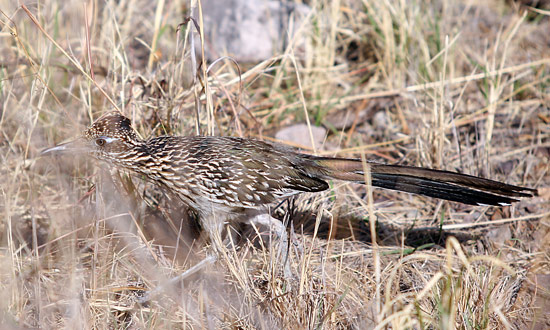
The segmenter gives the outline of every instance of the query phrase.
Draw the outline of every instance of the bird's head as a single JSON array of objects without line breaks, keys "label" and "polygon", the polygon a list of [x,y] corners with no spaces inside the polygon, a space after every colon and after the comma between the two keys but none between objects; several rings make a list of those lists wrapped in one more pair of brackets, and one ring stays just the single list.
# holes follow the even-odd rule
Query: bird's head
[{"label": "bird's head", "polygon": [[117,111],[106,113],[85,130],[81,136],[75,140],[52,147],[42,151],[42,155],[57,153],[87,153],[96,158],[102,160],[115,161],[131,150],[140,140],[131,125],[130,120]]}]

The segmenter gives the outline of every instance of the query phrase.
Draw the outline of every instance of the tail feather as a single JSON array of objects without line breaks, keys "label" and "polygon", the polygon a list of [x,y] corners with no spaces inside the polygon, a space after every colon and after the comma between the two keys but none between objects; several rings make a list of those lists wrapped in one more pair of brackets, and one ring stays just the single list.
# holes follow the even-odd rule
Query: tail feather
[{"label": "tail feather", "polygon": [[426,196],[458,202],[471,205],[492,205],[501,206],[508,205],[519,200],[508,197],[494,194],[457,185],[445,183],[414,177],[400,177],[396,181],[396,177],[386,174],[374,174],[373,172],[371,181],[373,186],[394,190],[418,194]]},{"label": "tail feather", "polygon": [[498,206],[507,205],[518,200],[513,197],[531,197],[536,195],[538,190],[511,185],[496,181],[464,174],[447,171],[429,169],[407,166],[370,163],[364,164],[361,160],[336,158],[318,158],[314,161],[323,169],[323,175],[327,178],[359,182],[364,182],[364,166],[368,166],[371,174],[371,182],[373,186],[416,194],[473,205],[493,205]]}]

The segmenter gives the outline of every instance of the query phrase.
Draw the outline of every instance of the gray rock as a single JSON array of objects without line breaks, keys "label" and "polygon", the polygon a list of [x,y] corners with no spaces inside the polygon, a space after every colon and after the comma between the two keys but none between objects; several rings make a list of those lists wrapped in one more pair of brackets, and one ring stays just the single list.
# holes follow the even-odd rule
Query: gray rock
[{"label": "gray rock", "polygon": [[[202,4],[204,18],[205,52],[208,60],[214,60],[224,55],[229,55],[239,62],[257,62],[262,61],[282,52],[288,39],[288,28],[291,17],[294,17],[294,28],[298,28],[300,21],[310,10],[308,6],[291,2],[260,0],[204,0]],[[196,46],[200,46],[198,41]]]},{"label": "gray rock", "polygon": [[[290,142],[290,144],[295,146],[302,147],[306,147],[312,149],[312,146],[309,128],[306,124],[297,124],[282,129],[276,133],[275,137],[277,140]],[[314,142],[317,149],[321,147],[324,141],[326,134],[326,129],[322,127],[312,126],[311,127]]]}]

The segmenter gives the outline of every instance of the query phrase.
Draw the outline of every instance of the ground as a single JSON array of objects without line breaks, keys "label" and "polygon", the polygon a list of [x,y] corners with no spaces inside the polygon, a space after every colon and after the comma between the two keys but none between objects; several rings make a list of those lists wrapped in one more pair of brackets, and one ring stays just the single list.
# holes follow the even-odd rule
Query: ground
[{"label": "ground", "polygon": [[[312,9],[286,47],[262,63],[245,63],[224,59],[211,66],[191,51],[200,40],[193,22],[185,20],[194,5],[187,1],[110,1],[25,3],[1,0],[2,25],[0,61],[1,201],[3,220],[0,224],[0,311],[2,328],[201,328],[226,329],[321,328],[325,329],[408,328],[546,328],[550,327],[550,178],[548,174],[550,153],[550,23],[547,8],[525,7],[513,1],[489,1],[478,4],[468,1],[306,1]],[[239,228],[239,241],[212,263],[183,281],[167,282],[199,262],[209,253],[194,215],[167,192],[145,179],[82,156],[40,157],[41,150],[77,136],[93,119],[118,107],[142,136],[209,134],[253,137],[272,141],[276,133],[297,123],[326,128],[327,134],[315,151],[307,148],[307,143],[293,143],[305,152],[419,166],[456,171],[538,189],[539,195],[502,208],[469,206],[389,191],[369,190],[363,185],[333,181],[329,191],[283,201],[273,215],[292,225],[296,234],[289,255],[293,277],[284,279],[280,262],[269,247],[269,234],[259,240],[253,228]],[[154,288],[161,288],[146,303],[139,299]],[[202,30],[200,16],[196,8],[193,16]]]}]

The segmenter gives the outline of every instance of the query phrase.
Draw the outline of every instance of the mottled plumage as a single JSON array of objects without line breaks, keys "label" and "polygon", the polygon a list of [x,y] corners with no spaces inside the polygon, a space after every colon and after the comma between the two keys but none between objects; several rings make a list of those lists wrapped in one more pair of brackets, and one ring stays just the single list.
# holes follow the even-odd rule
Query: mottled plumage
[{"label": "mottled plumage", "polygon": [[[254,209],[274,202],[278,199],[301,192],[314,192],[328,189],[328,184],[323,180],[311,175],[311,171],[316,168],[316,172],[322,172],[322,167],[317,165],[311,157],[298,154],[287,148],[255,140],[232,137],[193,136],[187,137],[165,136],[157,137],[141,141],[130,125],[130,120],[117,113],[111,113],[99,119],[83,133],[84,141],[79,141],[79,148],[87,149],[96,158],[147,176],[155,182],[167,187],[200,213],[208,213],[213,209],[228,213],[244,208]],[[208,211],[202,212],[206,204]]]},{"label": "mottled plumage", "polygon": [[[515,201],[514,197],[529,197],[537,194],[536,190],[506,184],[486,179],[451,172],[404,166],[367,163],[354,159],[319,157],[298,153],[286,147],[251,139],[201,136],[186,137],[166,136],[156,137],[145,140],[140,139],[132,127],[129,119],[116,112],[105,115],[92,124],[78,140],[45,150],[43,154],[58,152],[85,152],[100,160],[109,162],[119,168],[124,168],[144,175],[156,183],[166,187],[186,204],[197,212],[202,226],[216,251],[223,247],[222,230],[226,222],[243,221],[273,229],[279,238],[279,255],[283,261],[285,278],[292,278],[292,272],[287,258],[288,236],[282,223],[270,216],[268,206],[282,198],[303,192],[317,192],[328,189],[327,180],[335,179],[365,183],[364,169],[368,166],[371,176],[371,184],[375,186],[475,205],[505,205]],[[171,281],[181,280],[205,265],[214,261],[218,254],[213,254]],[[141,301],[150,300],[148,293]],[[150,293],[158,292],[162,287],[158,287]]]},{"label": "mottled plumage", "polygon": [[258,213],[267,212],[267,206],[282,198],[303,192],[316,192],[328,189],[327,179],[337,179],[364,183],[364,165],[369,167],[373,186],[402,191],[474,205],[505,205],[515,201],[514,197],[528,197],[536,194],[536,190],[506,184],[490,180],[452,172],[405,166],[369,163],[365,164],[355,159],[320,157],[298,153],[286,147],[257,140],[232,137],[193,136],[189,137],[164,136],[141,140],[131,126],[130,120],[116,111],[102,116],[87,129],[80,140],[49,149],[44,152],[75,150],[84,151],[99,159],[144,175],[155,182],[164,185],[195,210],[203,220],[213,218],[219,223],[252,211]]}]

